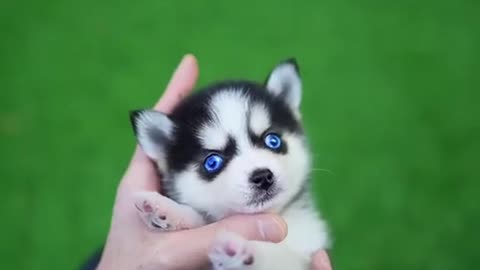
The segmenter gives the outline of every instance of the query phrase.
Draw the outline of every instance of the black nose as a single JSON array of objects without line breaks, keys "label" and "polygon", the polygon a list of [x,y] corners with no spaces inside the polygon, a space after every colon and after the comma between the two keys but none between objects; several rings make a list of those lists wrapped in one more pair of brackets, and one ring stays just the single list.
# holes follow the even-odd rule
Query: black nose
[{"label": "black nose", "polygon": [[260,189],[266,190],[270,188],[274,182],[274,176],[272,172],[268,169],[256,169],[251,175],[249,181],[256,187]]}]

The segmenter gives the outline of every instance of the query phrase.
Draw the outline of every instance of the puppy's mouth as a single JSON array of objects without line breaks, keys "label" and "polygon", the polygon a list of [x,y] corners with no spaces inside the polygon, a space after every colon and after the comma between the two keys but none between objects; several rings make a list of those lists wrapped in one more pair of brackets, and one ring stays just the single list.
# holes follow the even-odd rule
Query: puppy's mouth
[{"label": "puppy's mouth", "polygon": [[252,195],[250,200],[247,204],[248,206],[252,207],[259,207],[263,208],[265,206],[271,205],[273,202],[275,197],[280,193],[281,189],[275,186],[273,186],[273,187],[266,190],[255,190]]}]

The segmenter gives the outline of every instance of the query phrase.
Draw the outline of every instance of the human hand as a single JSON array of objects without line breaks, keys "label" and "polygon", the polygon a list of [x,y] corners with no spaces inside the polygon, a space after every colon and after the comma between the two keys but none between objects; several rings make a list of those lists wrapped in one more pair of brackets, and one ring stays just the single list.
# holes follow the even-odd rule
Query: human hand
[{"label": "human hand", "polygon": [[[194,229],[163,233],[155,233],[148,230],[145,225],[139,218],[135,208],[133,194],[139,191],[160,191],[160,182],[154,167],[151,162],[141,149],[137,146],[132,159],[119,185],[114,206],[110,229],[98,270],[146,269],[198,269],[207,266],[209,262],[207,252],[219,231],[226,230],[242,235],[247,239],[274,242],[279,242],[285,238],[287,231],[287,227],[284,221],[276,215],[268,214],[237,216],[227,218],[218,222]],[[194,86],[198,77],[198,66],[195,57],[187,54],[183,59],[175,72],[162,97],[153,108],[168,114],[177,103],[190,93]],[[323,264],[324,258],[328,258],[324,252],[319,252],[314,257],[314,269],[321,270],[330,269],[329,263]]]}]

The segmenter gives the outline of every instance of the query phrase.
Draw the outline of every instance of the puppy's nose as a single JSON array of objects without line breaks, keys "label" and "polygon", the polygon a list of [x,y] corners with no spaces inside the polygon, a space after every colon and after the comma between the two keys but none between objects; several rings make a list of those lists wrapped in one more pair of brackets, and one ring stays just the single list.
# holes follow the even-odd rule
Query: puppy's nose
[{"label": "puppy's nose", "polygon": [[252,173],[249,180],[254,186],[260,189],[266,190],[270,188],[274,182],[274,176],[272,172],[268,169],[267,168],[263,168],[261,169],[257,169],[254,171]]}]

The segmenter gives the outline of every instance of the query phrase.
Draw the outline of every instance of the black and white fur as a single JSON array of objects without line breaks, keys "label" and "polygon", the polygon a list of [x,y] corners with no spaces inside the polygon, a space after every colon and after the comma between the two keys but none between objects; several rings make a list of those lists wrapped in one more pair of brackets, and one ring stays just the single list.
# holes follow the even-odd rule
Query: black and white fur
[{"label": "black and white fur", "polygon": [[[150,110],[140,110],[132,113],[131,118],[138,141],[147,155],[156,163],[162,175],[162,185],[166,198],[154,192],[137,193],[136,206],[142,218],[149,227],[156,230],[167,231],[197,227],[236,214],[271,212],[280,214],[288,223],[288,237],[279,244],[249,241],[231,233],[221,233],[209,255],[214,269],[308,269],[311,255],[317,250],[326,248],[329,242],[326,225],[314,208],[309,191],[309,179],[311,168],[311,156],[301,122],[300,107],[302,92],[302,84],[297,63],[292,58],[276,65],[264,85],[246,81],[228,81],[217,83],[187,98],[169,115]],[[221,170],[212,174],[207,172],[203,165],[205,160],[213,152],[224,158],[224,165]],[[270,133],[278,134],[282,142],[281,148],[273,150],[264,145],[264,136]],[[258,182],[252,183],[252,177],[259,171],[269,171],[269,184],[260,188]]]}]

